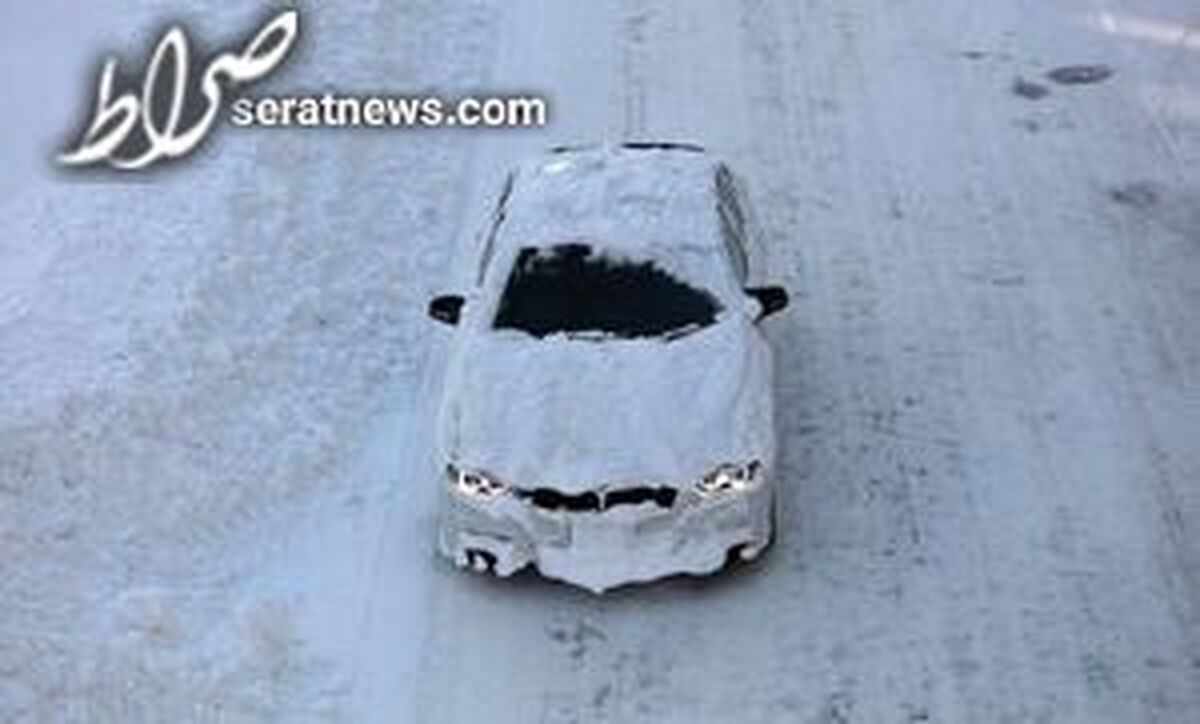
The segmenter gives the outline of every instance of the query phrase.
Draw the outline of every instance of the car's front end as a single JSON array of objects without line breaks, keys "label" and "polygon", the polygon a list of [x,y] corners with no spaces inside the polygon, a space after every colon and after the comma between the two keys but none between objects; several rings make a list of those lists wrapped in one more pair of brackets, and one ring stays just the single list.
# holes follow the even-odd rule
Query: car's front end
[{"label": "car's front end", "polygon": [[697,150],[653,147],[560,154],[522,168],[502,198],[490,241],[485,240],[475,286],[466,298],[442,299],[430,313],[457,326],[437,422],[443,505],[439,550],[461,565],[508,575],[530,564],[545,575],[599,591],[680,573],[709,574],[723,567],[732,552],[745,559],[756,556],[772,541],[774,435],[770,348],[756,321],[781,307],[756,296],[737,260],[740,215],[722,216],[729,203],[718,189],[719,164]]},{"label": "car's front end", "polygon": [[768,465],[758,459],[738,464],[722,463],[695,480],[565,487],[521,487],[519,481],[502,481],[484,472],[448,464],[442,486],[444,506],[439,541],[442,552],[460,565],[507,576],[531,564],[544,576],[564,580],[598,592],[626,583],[652,580],[679,573],[704,574],[719,570],[732,554],[750,560],[771,542],[773,494]]},{"label": "car's front end", "polygon": [[529,341],[523,333],[492,331],[462,342],[447,372],[451,390],[440,416],[441,551],[460,565],[508,575],[530,564],[543,574],[597,591],[681,573],[706,574],[721,569],[732,552],[743,558],[754,558],[771,541],[775,457],[769,350],[752,323],[730,314],[721,321],[680,338],[595,342],[561,338]]}]

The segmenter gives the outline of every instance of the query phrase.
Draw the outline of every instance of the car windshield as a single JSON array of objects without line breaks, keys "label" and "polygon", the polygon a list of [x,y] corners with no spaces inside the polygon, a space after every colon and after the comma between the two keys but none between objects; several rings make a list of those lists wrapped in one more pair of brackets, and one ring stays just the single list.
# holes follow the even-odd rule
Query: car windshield
[{"label": "car windshield", "polygon": [[540,337],[561,333],[577,337],[618,338],[678,337],[713,323],[722,308],[712,294],[684,283],[650,261],[632,261],[604,256],[585,244],[564,244],[555,246],[521,249],[507,280],[493,325],[497,329],[515,329]]}]

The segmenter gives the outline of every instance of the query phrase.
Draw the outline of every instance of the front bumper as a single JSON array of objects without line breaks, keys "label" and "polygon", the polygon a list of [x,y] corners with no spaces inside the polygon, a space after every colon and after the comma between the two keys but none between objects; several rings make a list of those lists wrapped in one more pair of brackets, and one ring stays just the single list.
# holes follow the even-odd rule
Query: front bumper
[{"label": "front bumper", "polygon": [[579,512],[543,510],[509,494],[487,503],[468,499],[443,488],[443,507],[439,536],[439,550],[460,565],[487,568],[504,577],[532,563],[541,574],[600,592],[623,584],[652,580],[679,573],[709,574],[722,568],[731,549],[740,548],[744,557],[752,558],[771,542],[773,487],[766,475],[750,490],[705,499],[693,490],[681,490],[675,503],[667,510],[651,502],[600,511]]}]

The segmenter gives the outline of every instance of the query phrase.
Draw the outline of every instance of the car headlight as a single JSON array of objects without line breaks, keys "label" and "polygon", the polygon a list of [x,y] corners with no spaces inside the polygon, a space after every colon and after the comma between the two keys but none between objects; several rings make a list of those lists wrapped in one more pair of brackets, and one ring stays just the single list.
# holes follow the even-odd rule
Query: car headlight
[{"label": "car headlight", "polygon": [[718,466],[698,482],[696,486],[698,492],[702,495],[707,497],[730,493],[742,492],[751,488],[758,483],[762,465],[757,461],[752,461],[744,464],[723,464]]},{"label": "car headlight", "polygon": [[448,464],[446,470],[448,483],[454,491],[466,497],[487,500],[496,498],[506,493],[508,489],[504,484],[482,472],[462,469],[452,464]]}]

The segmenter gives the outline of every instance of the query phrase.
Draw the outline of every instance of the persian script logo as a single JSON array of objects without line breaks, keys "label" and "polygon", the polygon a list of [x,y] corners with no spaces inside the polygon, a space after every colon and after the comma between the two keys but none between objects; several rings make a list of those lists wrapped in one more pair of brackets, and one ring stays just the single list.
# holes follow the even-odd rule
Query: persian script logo
[{"label": "persian script logo", "polygon": [[[190,82],[189,69],[190,55],[188,38],[180,27],[171,27],[159,42],[147,66],[140,95],[132,90],[113,96],[117,59],[109,57],[104,63],[100,74],[96,104],[91,121],[74,148],[59,155],[57,160],[67,167],[82,167],[103,164],[122,171],[143,169],[159,161],[182,157],[196,148],[210,132],[222,106],[224,85],[231,88],[253,82],[271,73],[285,60],[299,33],[299,13],[295,9],[283,11],[265,24],[240,52],[221,53],[211,59],[199,79],[198,89]],[[170,75],[163,77],[164,65],[169,65]]]}]

